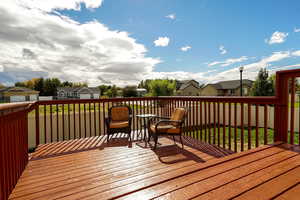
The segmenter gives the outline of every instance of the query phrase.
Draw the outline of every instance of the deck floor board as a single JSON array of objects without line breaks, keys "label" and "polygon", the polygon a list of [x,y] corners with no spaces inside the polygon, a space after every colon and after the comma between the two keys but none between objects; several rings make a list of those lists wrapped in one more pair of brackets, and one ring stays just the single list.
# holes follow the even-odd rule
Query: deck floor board
[{"label": "deck floor board", "polygon": [[[130,144],[125,135],[119,134],[110,140],[107,145],[105,136],[98,136],[91,138],[42,145],[32,154],[29,163],[9,198],[18,200],[43,199],[62,199],[66,200],[81,199],[205,199],[228,199],[232,198],[241,199],[267,199],[272,198],[285,199],[292,198],[296,195],[300,195],[299,187],[300,179],[300,156],[299,149],[278,143],[273,145],[267,145],[244,152],[232,154],[215,146],[195,141],[191,138],[185,138],[185,145],[183,149],[168,138],[160,138],[159,142],[161,143],[156,151],[152,150],[142,142],[134,141]],[[267,191],[274,186],[277,190]]]}]

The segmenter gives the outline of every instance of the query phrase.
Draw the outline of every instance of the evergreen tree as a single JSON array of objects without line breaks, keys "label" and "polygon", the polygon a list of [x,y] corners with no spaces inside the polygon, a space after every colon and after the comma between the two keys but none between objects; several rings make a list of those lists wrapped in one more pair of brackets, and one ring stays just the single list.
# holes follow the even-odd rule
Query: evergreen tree
[{"label": "evergreen tree", "polygon": [[253,84],[252,88],[251,89],[251,95],[254,96],[272,96],[275,94],[274,83],[275,85],[274,77],[269,78],[269,75],[267,70],[265,69],[267,68],[261,68],[259,72],[257,77]]},{"label": "evergreen tree", "polygon": [[39,80],[38,78],[34,85],[33,89],[40,92],[39,95],[43,96],[45,92],[44,91],[44,79],[43,78],[39,78]]}]

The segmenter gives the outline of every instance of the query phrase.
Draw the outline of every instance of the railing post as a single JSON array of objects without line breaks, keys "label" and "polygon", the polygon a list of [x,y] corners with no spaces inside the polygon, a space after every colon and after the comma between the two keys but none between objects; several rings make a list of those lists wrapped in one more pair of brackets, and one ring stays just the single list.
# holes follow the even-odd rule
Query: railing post
[{"label": "railing post", "polygon": [[39,121],[39,117],[40,119],[39,114],[39,105],[40,104],[36,103],[35,111],[35,115],[36,131],[36,146],[37,148],[40,143],[40,134]]},{"label": "railing post", "polygon": [[277,72],[276,75],[276,96],[278,99],[277,103],[278,102],[275,106],[275,113],[274,130],[275,128],[274,137],[274,141],[281,141],[286,143],[288,139],[288,96],[289,98],[288,78],[283,74],[281,74]]}]

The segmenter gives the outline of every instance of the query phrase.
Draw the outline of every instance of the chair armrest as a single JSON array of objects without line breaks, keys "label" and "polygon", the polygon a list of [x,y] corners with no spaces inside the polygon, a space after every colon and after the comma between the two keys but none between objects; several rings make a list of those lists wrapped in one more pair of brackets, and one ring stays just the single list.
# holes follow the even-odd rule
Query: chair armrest
[{"label": "chair armrest", "polygon": [[[155,125],[155,129],[157,133],[158,126],[163,123],[165,124],[168,123],[166,124],[170,123],[169,124],[173,122],[180,124],[178,125],[180,126],[176,126],[174,127],[178,127],[181,126],[182,122],[183,121],[177,120],[162,120],[158,121]],[[171,124],[173,126],[175,125]]]},{"label": "chair armrest", "polygon": [[160,119],[168,120],[171,118],[169,117],[158,116],[154,116],[150,118],[149,118],[148,122],[148,126],[150,123],[154,123],[155,120]]}]

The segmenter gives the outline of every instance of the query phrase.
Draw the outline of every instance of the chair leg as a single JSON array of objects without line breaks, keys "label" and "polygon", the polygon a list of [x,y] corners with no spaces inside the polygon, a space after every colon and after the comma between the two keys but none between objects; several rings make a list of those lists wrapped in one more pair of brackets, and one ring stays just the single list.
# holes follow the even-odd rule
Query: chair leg
[{"label": "chair leg", "polygon": [[149,133],[148,136],[148,142],[149,144],[152,134],[153,133]]},{"label": "chair leg", "polygon": [[175,137],[176,136],[172,135],[173,137],[174,144],[176,144]]},{"label": "chair leg", "polygon": [[180,135],[180,139],[182,146],[183,149],[184,147],[182,139],[182,135]]},{"label": "chair leg", "polygon": [[111,134],[107,133],[107,144],[109,141],[109,135]]},{"label": "chair leg", "polygon": [[155,135],[154,138],[155,141],[154,150],[156,149],[158,141],[158,135]]},{"label": "chair leg", "polygon": [[128,133],[129,139],[129,141],[132,142],[131,133],[131,132]]}]

